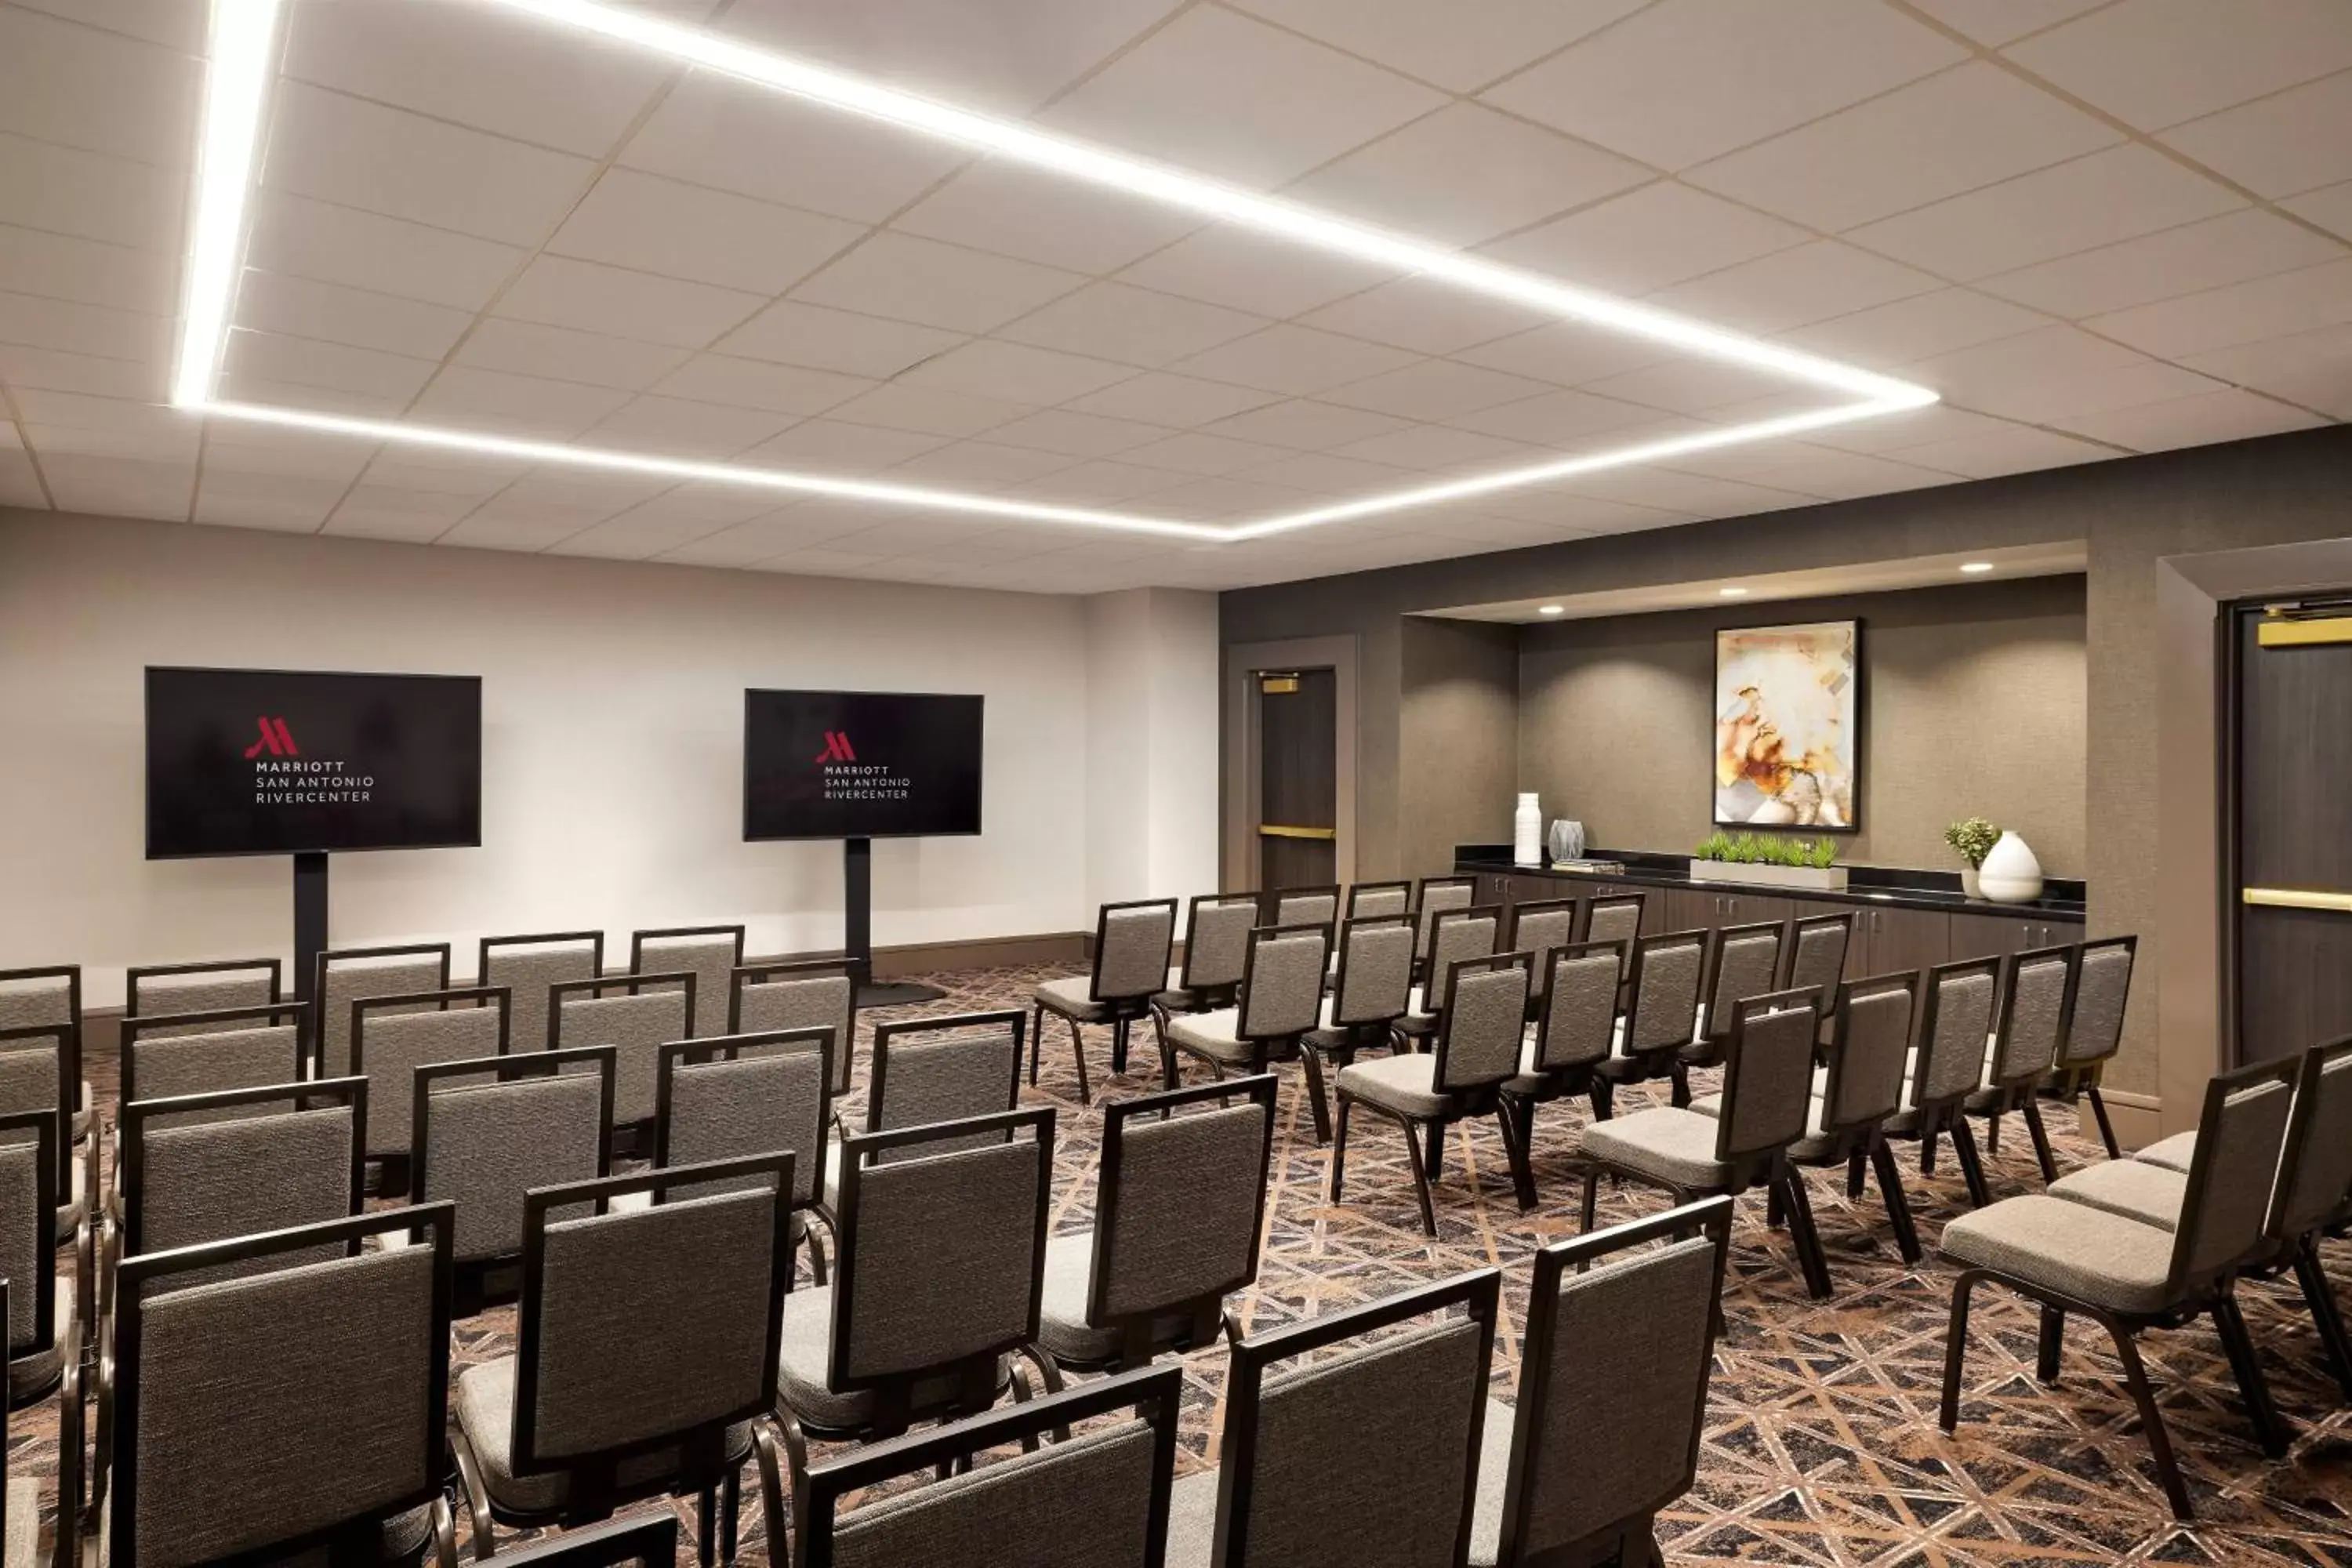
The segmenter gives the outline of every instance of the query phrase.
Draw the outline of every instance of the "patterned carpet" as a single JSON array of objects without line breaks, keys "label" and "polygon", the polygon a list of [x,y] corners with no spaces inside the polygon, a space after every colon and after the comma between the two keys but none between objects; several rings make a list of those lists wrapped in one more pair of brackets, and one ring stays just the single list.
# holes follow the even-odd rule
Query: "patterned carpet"
[{"label": "patterned carpet", "polygon": [[[1806,1297],[1786,1235],[1765,1227],[1761,1199],[1742,1200],[1698,1487],[1661,1522],[1669,1563],[1759,1562],[1816,1565],[2352,1564],[2352,1418],[2321,1365],[2314,1332],[2290,1285],[2252,1284],[2242,1297],[2294,1445],[2285,1461],[2266,1462],[2252,1441],[2218,1342],[2206,1323],[2146,1339],[2151,1371],[2200,1517],[2193,1528],[2171,1522],[2113,1355],[2094,1325],[2070,1326],[2059,1388],[2034,1384],[2035,1316],[1998,1289],[1978,1293],[1959,1433],[1947,1439],[1935,1425],[1952,1268],[1935,1260],[1935,1239],[1966,1198],[1948,1155],[1935,1178],[1921,1178],[1908,1147],[1903,1165],[1928,1258],[1916,1270],[1901,1265],[1874,1192],[1850,1205],[1840,1178],[1815,1172],[1810,1186],[1837,1288],[1827,1302]],[[1296,1321],[1477,1267],[1506,1270],[1505,1315],[1496,1347],[1496,1394],[1513,1394],[1532,1250],[1575,1231],[1575,1185],[1566,1167],[1583,1105],[1549,1105],[1539,1113],[1535,1163],[1543,1205],[1522,1216],[1512,1199],[1499,1137],[1490,1121],[1451,1138],[1436,1196],[1441,1237],[1422,1235],[1400,1133],[1379,1118],[1360,1118],[1351,1138],[1345,1204],[1324,1204],[1328,1153],[1315,1142],[1296,1068],[1284,1070],[1262,1273],[1238,1310],[1253,1330]],[[1048,1020],[1038,1100],[1058,1108],[1055,1229],[1083,1228],[1092,1203],[1098,1116],[1078,1107],[1066,1026]],[[1214,1462],[1225,1356],[1214,1350],[1189,1356],[1180,1476]],[[866,1017],[1022,1005],[1043,970],[992,970],[929,977],[950,993],[948,1001]],[[12,1418],[9,1473],[42,1477],[45,1508],[54,1509],[55,1401]],[[499,1310],[460,1325],[455,1371],[510,1349],[513,1313]],[[2023,1129],[2013,1127],[1990,1167],[1996,1195],[2040,1189]],[[2063,1167],[2099,1156],[2063,1107],[2047,1118]],[[1602,1193],[1602,1223],[1654,1211],[1664,1195],[1630,1186]],[[747,1487],[741,1563],[767,1563],[757,1508]],[[1146,1047],[1111,1095],[1155,1088],[1156,1053]],[[1108,1031],[1088,1030],[1088,1063],[1099,1098],[1108,1074]],[[2352,1294],[2352,1247],[2334,1244],[2330,1261]],[[100,1102],[110,1100],[111,1062],[91,1062]],[[1621,1113],[1646,1102],[1639,1091],[1620,1097]]]}]

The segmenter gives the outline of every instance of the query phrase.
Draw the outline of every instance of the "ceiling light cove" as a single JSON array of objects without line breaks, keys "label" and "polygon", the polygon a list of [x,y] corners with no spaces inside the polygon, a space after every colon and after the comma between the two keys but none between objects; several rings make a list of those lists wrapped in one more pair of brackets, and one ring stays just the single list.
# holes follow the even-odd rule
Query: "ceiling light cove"
[{"label": "ceiling light cove", "polygon": [[184,324],[173,384],[174,404],[209,415],[365,440],[500,455],[538,462],[930,509],[998,521],[1013,520],[1227,542],[1371,517],[1867,419],[1938,401],[1924,387],[1161,165],[594,0],[478,0],[665,58],[1102,188],[1493,299],[1773,375],[1846,399],[1832,407],[1432,484],[1234,523],[1218,524],[722,462],[698,462],[650,454],[216,399],[215,394],[242,264],[248,205],[287,0],[215,0],[191,224]]}]

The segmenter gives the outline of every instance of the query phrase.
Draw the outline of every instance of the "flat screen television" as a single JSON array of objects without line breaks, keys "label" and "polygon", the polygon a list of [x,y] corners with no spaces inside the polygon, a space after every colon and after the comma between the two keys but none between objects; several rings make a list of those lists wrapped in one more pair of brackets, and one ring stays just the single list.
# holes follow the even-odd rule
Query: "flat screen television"
[{"label": "flat screen television", "polygon": [[750,689],[746,693],[744,744],[744,837],[751,841],[974,835],[982,831],[983,698],[974,695]]},{"label": "flat screen television", "polygon": [[480,843],[481,684],[477,677],[150,667],[145,672],[145,799],[147,857],[152,859],[305,852],[477,846]]}]

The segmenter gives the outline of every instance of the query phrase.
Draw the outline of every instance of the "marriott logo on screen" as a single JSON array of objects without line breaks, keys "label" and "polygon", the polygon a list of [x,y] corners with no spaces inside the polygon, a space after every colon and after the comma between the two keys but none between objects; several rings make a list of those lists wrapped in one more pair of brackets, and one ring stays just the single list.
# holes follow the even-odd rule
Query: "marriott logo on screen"
[{"label": "marriott logo on screen", "polygon": [[894,774],[887,765],[859,763],[847,732],[825,731],[824,749],[812,760],[822,771],[822,799],[832,801],[904,800],[911,796],[911,778]]},{"label": "marriott logo on screen", "polygon": [[255,763],[255,805],[268,806],[359,804],[370,801],[375,779],[371,775],[356,773],[341,760],[303,760],[291,731],[283,717],[263,716],[257,720],[258,737],[245,752],[246,758]]}]

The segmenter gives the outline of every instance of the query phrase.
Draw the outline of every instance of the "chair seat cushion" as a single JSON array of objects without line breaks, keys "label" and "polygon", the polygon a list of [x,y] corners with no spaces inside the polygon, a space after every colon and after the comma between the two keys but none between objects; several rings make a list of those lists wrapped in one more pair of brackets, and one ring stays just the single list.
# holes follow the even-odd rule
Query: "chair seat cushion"
[{"label": "chair seat cushion", "polygon": [[1236,1036],[1240,1016],[1238,1008],[1223,1008],[1171,1018],[1167,1026],[1168,1038],[1176,1047],[1224,1064],[1249,1064],[1256,1047]]},{"label": "chair seat cushion", "polygon": [[1483,1419],[1468,1565],[1472,1568],[1493,1568],[1499,1561],[1500,1532],[1516,1415],[1514,1406],[1489,1397]]},{"label": "chair seat cushion", "polygon": [[2154,1312],[2170,1305],[2167,1285],[2175,1237],[2168,1231],[2078,1203],[2041,1194],[2007,1199],[1955,1218],[1943,1231],[1940,1248],[1946,1258],[1962,1265],[1990,1268],[2034,1286],[2120,1312]]},{"label": "chair seat cushion", "polygon": [[1092,998],[1092,976],[1076,974],[1039,983],[1033,990],[1033,1001],[1047,1009],[1081,1023],[1103,1020],[1109,1016],[1108,1006]]},{"label": "chair seat cushion", "polygon": [[1171,1488],[1165,1568],[1210,1568],[1213,1559],[1213,1536],[1217,1506],[1219,1474],[1212,1468],[1178,1479]]},{"label": "chair seat cushion", "polygon": [[2170,1230],[2176,1230],[2186,1196],[2188,1179],[2184,1173],[2134,1159],[2103,1162],[2063,1176],[2049,1187],[2049,1194]]},{"label": "chair seat cushion", "polygon": [[1046,1247],[1037,1344],[1058,1361],[1097,1362],[1118,1354],[1122,1338],[1117,1330],[1089,1327],[1087,1321],[1094,1240],[1092,1230],[1050,1237]]},{"label": "chair seat cushion", "polygon": [[2197,1136],[2195,1129],[2165,1138],[2133,1153],[2132,1160],[2183,1173],[2188,1173],[2192,1163]]},{"label": "chair seat cushion", "polygon": [[[482,1482],[496,1510],[505,1513],[531,1516],[562,1509],[568,1494],[568,1478],[561,1469],[519,1477],[514,1471],[512,1438],[519,1358],[511,1355],[470,1366],[457,1379],[456,1419],[478,1461]],[[678,1458],[674,1450],[656,1450],[627,1459],[617,1467],[615,1480],[623,1488],[646,1484],[675,1470]],[[729,1427],[725,1449],[730,1459],[748,1456],[752,1442],[750,1421]]]},{"label": "chair seat cushion", "polygon": [[[840,1393],[828,1384],[834,1290],[824,1288],[793,1290],[785,1298],[779,1374],[779,1402],[805,1426],[833,1431],[853,1431],[871,1418],[875,1398],[869,1391]],[[945,1401],[955,1392],[951,1379],[940,1378],[915,1385],[912,1397],[918,1411]],[[1009,1385],[1011,1366],[1008,1357],[998,1359],[997,1392]]]},{"label": "chair seat cushion", "polygon": [[31,1477],[14,1477],[6,1479],[6,1516],[5,1536],[0,1536],[0,1563],[6,1568],[34,1568],[39,1531],[39,1482]]},{"label": "chair seat cushion", "polygon": [[1672,1107],[1659,1107],[1586,1126],[1580,1134],[1582,1150],[1590,1157],[1656,1182],[1685,1188],[1708,1187],[1725,1181],[1729,1168],[1716,1158],[1719,1125],[1715,1119]]},{"label": "chair seat cushion", "polygon": [[1435,1057],[1418,1053],[1395,1055],[1343,1068],[1337,1079],[1338,1092],[1345,1098],[1358,1100],[1390,1111],[1412,1117],[1443,1116],[1451,1104],[1450,1098],[1434,1088]]}]

